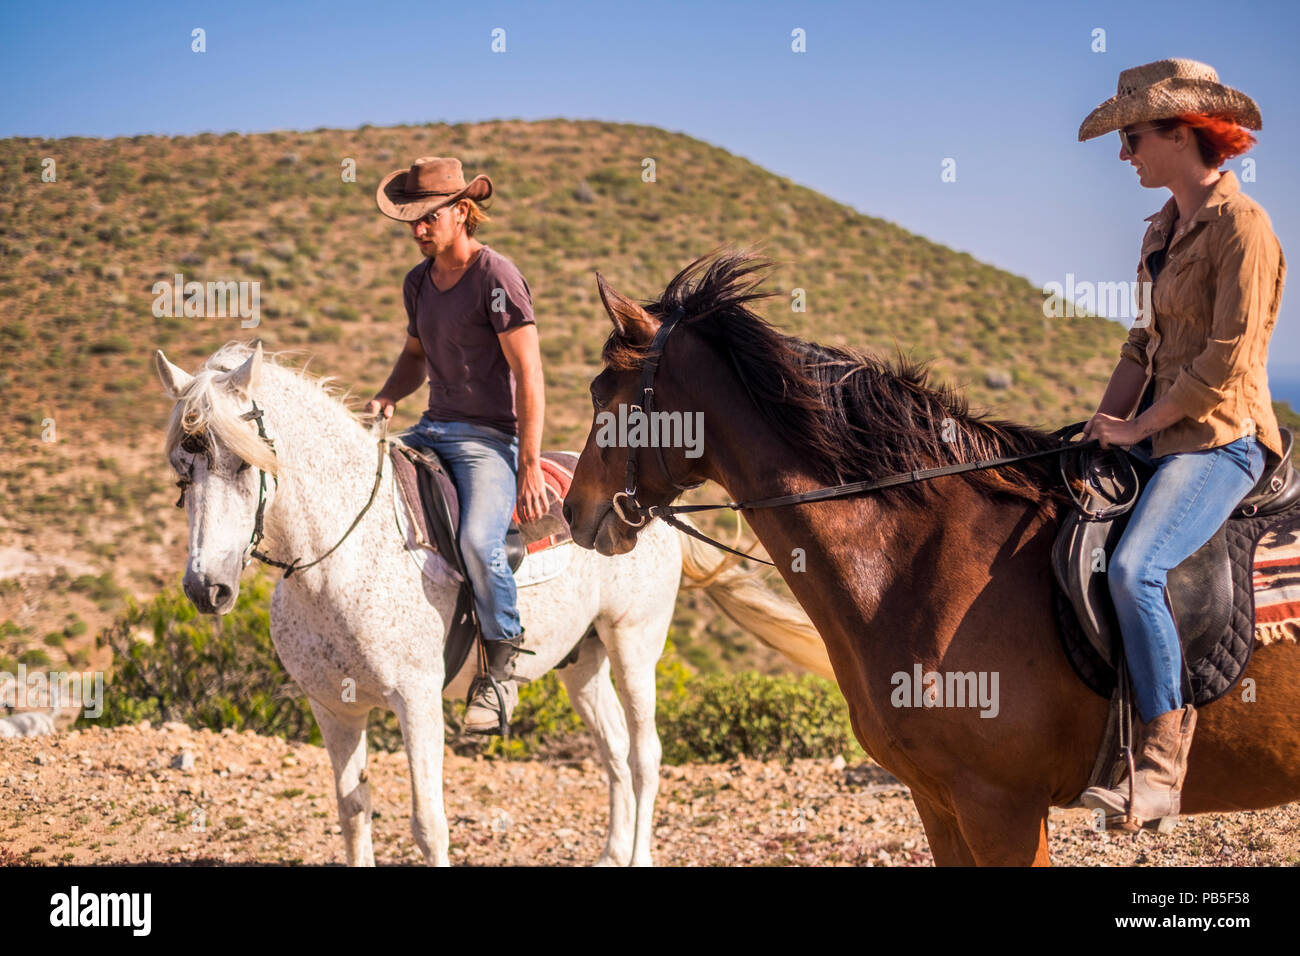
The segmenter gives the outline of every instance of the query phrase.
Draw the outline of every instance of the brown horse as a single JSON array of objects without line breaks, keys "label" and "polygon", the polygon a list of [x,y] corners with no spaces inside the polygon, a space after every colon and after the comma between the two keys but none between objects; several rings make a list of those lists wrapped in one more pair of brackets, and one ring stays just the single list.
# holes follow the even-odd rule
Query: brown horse
[{"label": "brown horse", "polygon": [[[745,515],[824,640],[858,740],[872,757],[909,786],[937,864],[1048,865],[1048,808],[1070,803],[1085,787],[1103,730],[1108,705],[1073,673],[1059,643],[1052,606],[1049,552],[1065,502],[1051,455],[992,471],[976,471],[837,500],[746,511]],[[626,459],[636,456],[636,505],[667,505],[682,487],[712,478],[738,502],[788,494],[924,467],[1029,452],[1056,444],[1044,431],[972,414],[952,390],[927,385],[927,371],[900,358],[891,367],[857,351],[816,345],[780,333],[750,310],[767,263],[739,252],[699,259],[676,276],[658,300],[641,307],[597,281],[614,328],[603,349],[604,370],[590,383],[596,413],[642,404],[639,380],[649,345],[664,319],[679,315],[676,331],[663,340],[653,393],[658,411],[703,413],[703,451],[619,447],[592,427],[564,508],[578,543],[608,555],[632,550],[641,513],[623,500],[624,521],[610,503],[624,488]],[[1300,649],[1286,641],[1257,648],[1246,672],[1257,684],[1256,703],[1235,691],[1202,710],[1181,801],[1184,813],[1264,808],[1300,799]],[[986,677],[994,704],[974,706],[951,692],[952,673]],[[910,683],[923,673],[927,697]]]}]

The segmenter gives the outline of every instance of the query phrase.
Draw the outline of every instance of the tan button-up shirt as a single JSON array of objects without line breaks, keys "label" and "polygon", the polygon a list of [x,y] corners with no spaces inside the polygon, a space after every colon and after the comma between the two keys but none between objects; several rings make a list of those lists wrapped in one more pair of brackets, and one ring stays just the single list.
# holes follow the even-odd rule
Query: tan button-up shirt
[{"label": "tan button-up shirt", "polygon": [[[1280,244],[1262,207],[1242,192],[1232,170],[1224,171],[1205,200],[1175,236],[1150,294],[1154,315],[1139,317],[1121,349],[1122,356],[1142,366],[1155,381],[1153,403],[1167,394],[1186,417],[1152,435],[1154,457],[1220,446],[1252,433],[1272,454],[1273,462],[1281,457],[1281,439],[1271,402],[1266,373],[1267,346],[1276,322],[1287,268]],[[1138,283],[1151,282],[1147,257],[1163,248],[1178,209],[1172,196],[1162,209],[1150,217],[1138,267]]]}]

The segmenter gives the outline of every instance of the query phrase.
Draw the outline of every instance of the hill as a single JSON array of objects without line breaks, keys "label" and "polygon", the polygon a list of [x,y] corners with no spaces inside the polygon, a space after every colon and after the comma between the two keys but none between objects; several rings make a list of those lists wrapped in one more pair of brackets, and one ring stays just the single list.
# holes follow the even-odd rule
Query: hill
[{"label": "hill", "polygon": [[[579,447],[591,422],[586,390],[609,326],[592,279],[597,268],[624,294],[654,296],[685,263],[719,244],[758,244],[779,262],[770,284],[785,295],[769,304],[768,318],[802,337],[932,360],[936,376],[969,385],[969,399],[1006,417],[1054,427],[1090,415],[1118,355],[1122,326],[1097,318],[1045,319],[1042,291],[1025,280],[840,204],[705,142],[651,126],[554,120],[172,137],[0,141],[0,398],[0,463],[6,504],[0,515],[0,668],[21,656],[85,665],[88,639],[130,593],[147,598],[182,574],[186,546],[184,514],[170,507],[175,493],[159,447],[168,409],[149,360],[156,346],[190,369],[227,340],[260,337],[269,349],[299,349],[315,370],[351,384],[358,405],[380,387],[405,336],[400,280],[420,258],[405,226],[379,215],[372,196],[380,177],[422,155],[458,155],[469,176],[486,171],[498,187],[481,239],[516,261],[532,288],[547,376],[546,447]],[[153,284],[181,273],[187,281],[259,281],[260,324],[243,329],[238,318],[155,317]],[[748,648],[684,597],[677,642],[688,653],[703,630],[720,627],[726,657],[746,656]],[[423,402],[415,395],[399,408],[397,424],[414,423]],[[793,312],[789,295],[803,289],[807,311]],[[654,182],[643,180],[646,159],[653,159]],[[42,181],[52,158],[55,181]]]}]

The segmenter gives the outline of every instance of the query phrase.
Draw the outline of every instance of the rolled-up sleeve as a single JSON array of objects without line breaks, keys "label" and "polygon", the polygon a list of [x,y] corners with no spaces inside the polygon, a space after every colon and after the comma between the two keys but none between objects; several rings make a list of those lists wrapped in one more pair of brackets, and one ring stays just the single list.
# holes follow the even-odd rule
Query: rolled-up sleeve
[{"label": "rolled-up sleeve", "polygon": [[1235,385],[1259,359],[1258,341],[1273,310],[1278,283],[1280,248],[1264,217],[1256,212],[1238,216],[1216,256],[1211,329],[1204,350],[1191,361],[1183,365],[1168,393],[1171,400],[1188,418],[1205,422]]}]

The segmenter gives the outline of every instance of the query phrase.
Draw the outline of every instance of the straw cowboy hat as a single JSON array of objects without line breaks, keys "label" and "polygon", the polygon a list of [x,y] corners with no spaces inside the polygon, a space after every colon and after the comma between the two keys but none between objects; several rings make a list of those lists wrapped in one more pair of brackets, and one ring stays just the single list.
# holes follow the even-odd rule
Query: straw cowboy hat
[{"label": "straw cowboy hat", "polygon": [[1122,71],[1119,76],[1117,94],[1103,102],[1086,117],[1077,133],[1080,142],[1141,122],[1147,122],[1187,113],[1226,114],[1242,126],[1256,130],[1262,127],[1259,109],[1253,100],[1242,92],[1221,84],[1216,71],[1206,64],[1188,59],[1165,59]]},{"label": "straw cowboy hat", "polygon": [[380,182],[376,195],[377,206],[384,215],[400,221],[414,221],[439,208],[466,198],[481,202],[491,196],[494,187],[488,175],[480,174],[467,184],[464,178],[461,161],[455,158],[423,157],[418,159],[407,169],[399,169],[389,174]]}]

